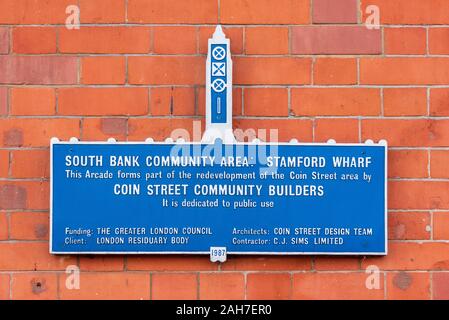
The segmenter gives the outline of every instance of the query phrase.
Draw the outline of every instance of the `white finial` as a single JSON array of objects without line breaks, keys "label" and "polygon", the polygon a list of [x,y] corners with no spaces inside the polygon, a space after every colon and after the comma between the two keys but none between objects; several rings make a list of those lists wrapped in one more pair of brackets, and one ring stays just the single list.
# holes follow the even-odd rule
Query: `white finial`
[{"label": "white finial", "polygon": [[226,38],[226,37],[221,26],[222,25],[217,25],[217,26],[213,35],[213,39],[216,40],[225,40]]}]

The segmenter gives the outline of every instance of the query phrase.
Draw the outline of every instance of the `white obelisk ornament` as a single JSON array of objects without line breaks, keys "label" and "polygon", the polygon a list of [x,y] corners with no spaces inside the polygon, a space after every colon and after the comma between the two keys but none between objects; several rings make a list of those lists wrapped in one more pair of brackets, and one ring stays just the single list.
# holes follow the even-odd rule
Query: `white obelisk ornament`
[{"label": "white obelisk ornament", "polygon": [[208,42],[208,53],[206,65],[206,130],[202,139],[204,143],[212,143],[218,138],[222,139],[224,142],[231,143],[235,142],[232,127],[232,64],[230,46],[230,40],[226,38],[220,25],[218,25],[212,37]]}]

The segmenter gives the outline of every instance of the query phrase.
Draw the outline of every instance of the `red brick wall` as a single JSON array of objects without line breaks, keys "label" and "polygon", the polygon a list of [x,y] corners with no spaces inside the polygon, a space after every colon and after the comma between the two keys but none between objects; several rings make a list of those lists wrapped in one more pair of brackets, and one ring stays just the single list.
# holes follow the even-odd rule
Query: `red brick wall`
[{"label": "red brick wall", "polygon": [[[265,298],[300,299],[341,298],[396,299],[449,299],[449,0],[53,0],[1,0],[0,5],[0,299],[141,298],[145,299],[178,298],[198,299]],[[211,264],[207,257],[124,256],[112,257],[53,257],[48,252],[49,164],[49,140],[53,135],[65,140],[73,136],[86,140],[104,140],[111,136],[121,140],[164,139],[177,127],[192,129],[192,121],[204,118],[205,55],[208,39],[217,23],[224,24],[227,35],[231,38],[234,63],[234,128],[279,128],[280,140],[323,141],[333,138],[340,142],[362,142],[367,139],[387,139],[391,146],[389,154],[389,256],[380,258],[360,257],[230,257],[226,264]],[[367,16],[365,9],[369,4],[380,7],[381,25],[380,30],[368,30],[363,24]],[[68,290],[65,285],[67,265],[77,265],[81,270],[81,290]],[[81,30],[66,30],[66,6],[80,5]],[[380,288],[371,290],[366,289],[366,268],[371,265],[380,268]]]}]

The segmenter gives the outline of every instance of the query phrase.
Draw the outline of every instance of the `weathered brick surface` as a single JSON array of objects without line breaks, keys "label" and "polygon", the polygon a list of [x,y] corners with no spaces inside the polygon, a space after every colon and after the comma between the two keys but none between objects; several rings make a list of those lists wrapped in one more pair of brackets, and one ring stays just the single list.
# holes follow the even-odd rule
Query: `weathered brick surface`
[{"label": "weathered brick surface", "polygon": [[419,54],[421,55],[426,54],[427,47],[426,38],[426,28],[386,28],[385,31],[385,52],[388,54],[395,54],[399,55],[404,54]]},{"label": "weathered brick surface", "polygon": [[40,212],[15,212],[10,215],[10,239],[15,240],[48,240],[49,236],[49,217],[48,213]]},{"label": "weathered brick surface", "polygon": [[357,83],[357,63],[356,59],[350,58],[319,58],[315,60],[313,69],[314,73],[314,84],[319,85],[353,85]]},{"label": "weathered brick surface", "polygon": [[383,276],[380,274],[380,285],[379,289],[369,289],[365,286],[367,275],[364,273],[357,272],[355,273],[315,273],[295,274],[293,277],[293,291],[292,298],[295,299],[307,300],[312,299],[327,299],[331,300],[338,299],[349,299],[353,300],[362,299],[384,299],[383,280]]},{"label": "weathered brick surface", "polygon": [[61,88],[58,93],[59,101],[58,115],[142,115],[148,113],[148,90],[145,88]]},{"label": "weathered brick surface", "polygon": [[7,54],[9,50],[9,29],[7,28],[2,27],[1,29],[0,27],[0,54]]},{"label": "weathered brick surface", "polygon": [[388,220],[389,226],[389,239],[394,240],[429,240],[431,237],[431,215],[427,212],[390,212]]},{"label": "weathered brick surface", "polygon": [[239,273],[234,273],[210,274],[204,273],[200,275],[200,280],[199,278],[200,287],[199,298],[203,300],[221,300],[225,299],[234,300],[232,299],[240,300],[244,299],[245,295],[245,278],[243,274]]},{"label": "weathered brick surface", "polygon": [[270,273],[254,273],[247,276],[247,298],[253,300],[275,300],[279,299],[282,300],[291,298],[291,274],[281,273],[272,274]]},{"label": "weathered brick surface", "polygon": [[180,300],[194,300],[198,298],[198,292],[197,288],[198,282],[198,275],[196,274],[182,273],[184,274],[172,274],[168,273],[166,274],[156,274],[152,275],[152,289],[151,293],[152,299],[157,300],[177,299]]},{"label": "weathered brick surface", "polygon": [[13,115],[23,116],[32,115],[43,115],[50,116],[55,114],[56,108],[56,93],[54,89],[50,88],[30,88],[24,87],[22,88],[18,87],[10,89],[10,114]]},{"label": "weathered brick surface", "polygon": [[381,34],[379,30],[368,30],[367,28],[360,26],[302,26],[292,28],[292,53],[297,54],[380,54],[382,50],[382,45]]},{"label": "weathered brick surface", "polygon": [[[0,299],[411,299],[449,299],[449,88],[449,0],[90,0],[0,0]],[[276,129],[279,141],[325,142],[330,139],[350,143],[386,139],[389,144],[388,222],[389,254],[385,257],[275,256],[231,256],[225,264],[212,264],[206,256],[113,256],[95,257],[53,256],[48,253],[49,223],[49,138],[56,136],[63,140],[78,136],[81,140],[104,141],[112,136],[120,141],[141,141],[149,137],[160,141],[170,136],[174,129],[184,128],[192,140],[199,140],[204,126],[205,104],[205,65],[208,41],[218,22],[230,40],[234,63],[233,124],[239,140],[249,140],[250,129],[257,130],[262,140],[270,140],[270,129]],[[67,275],[64,271],[70,264],[81,268],[81,290],[68,290],[65,285]],[[79,4],[81,23],[79,31],[65,28],[67,5]],[[381,29],[369,31],[365,26],[368,5],[377,5],[380,10]],[[368,290],[366,284],[368,266],[378,266],[380,273],[380,288]]]},{"label": "weathered brick surface", "polygon": [[383,90],[384,114],[386,116],[423,116],[427,115],[427,90],[424,88],[387,88]]},{"label": "weathered brick surface", "polygon": [[400,272],[387,273],[387,299],[394,300],[426,300],[430,299],[431,295],[430,273],[406,272],[402,271]]},{"label": "weathered brick surface", "polygon": [[82,13],[81,18],[81,23],[122,23],[126,21],[126,0],[79,0],[79,7]]},{"label": "weathered brick surface", "polygon": [[51,85],[49,84],[59,85],[76,84],[78,80],[77,61],[77,57],[57,56],[14,56],[0,56],[0,84],[22,84],[45,85]]},{"label": "weathered brick surface", "polygon": [[449,18],[445,13],[449,8],[449,2],[442,0],[428,0],[424,1],[418,0],[397,0],[393,1],[387,0],[361,0],[361,6],[362,12],[366,12],[366,7],[372,5],[376,5],[380,8],[381,16],[381,24],[388,24],[418,25],[435,24],[449,24]]},{"label": "weathered brick surface", "polygon": [[229,24],[306,24],[310,21],[309,12],[310,1],[306,0],[245,0],[224,0],[220,2],[220,19],[222,23]]},{"label": "weathered brick surface", "polygon": [[5,87],[0,87],[0,117],[5,116],[7,115],[8,111],[8,89]]},{"label": "weathered brick surface", "polygon": [[85,27],[78,30],[68,30],[65,28],[61,28],[59,34],[59,50],[63,53],[148,53],[150,50],[151,37],[150,28],[144,27]]},{"label": "weathered brick surface", "polygon": [[150,297],[150,274],[128,272],[124,273],[108,272],[103,273],[99,272],[86,273],[82,272],[80,279],[80,290],[68,290],[65,284],[66,280],[65,274],[59,277],[59,289],[60,298],[64,300],[95,300],[99,299],[104,300],[148,300]]},{"label": "weathered brick surface", "polygon": [[121,85],[125,84],[126,76],[126,57],[121,57],[109,56],[107,57],[99,56],[97,57],[86,57],[81,60],[81,66],[82,70],[81,83],[91,85],[100,85],[104,84],[117,85]]},{"label": "weathered brick surface", "polygon": [[12,299],[25,300],[56,300],[58,293],[57,274],[47,273],[18,273],[12,275]]}]

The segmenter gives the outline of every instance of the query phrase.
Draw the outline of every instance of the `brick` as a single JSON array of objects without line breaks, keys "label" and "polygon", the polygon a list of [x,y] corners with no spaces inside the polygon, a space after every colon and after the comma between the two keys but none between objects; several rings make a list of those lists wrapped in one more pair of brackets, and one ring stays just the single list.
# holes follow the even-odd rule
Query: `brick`
[{"label": "brick", "polygon": [[9,237],[9,225],[7,213],[6,212],[4,213],[0,213],[0,240],[7,240]]},{"label": "brick", "polygon": [[79,119],[67,119],[33,118],[26,118],[22,119],[0,119],[0,145],[7,147],[16,147],[20,146],[27,147],[49,147],[49,142],[52,137],[56,137],[67,140],[71,137],[75,137],[79,136]]},{"label": "brick", "polygon": [[126,57],[85,57],[81,59],[82,69],[82,73],[81,82],[84,84],[125,84],[126,68]]},{"label": "brick", "polygon": [[178,88],[170,87],[172,88],[162,87],[155,88],[150,88],[150,111],[151,115],[155,116],[166,115],[171,115],[173,111],[174,105],[174,91]]},{"label": "brick", "polygon": [[283,85],[290,84],[310,84],[311,80],[311,76],[310,72],[311,68],[311,60],[306,58],[266,57],[262,58],[246,57],[234,58],[234,84],[245,85],[255,85],[259,84],[264,85],[274,85],[279,84]]},{"label": "brick", "polygon": [[96,271],[124,271],[124,256],[113,256],[92,256],[80,257],[80,261],[79,265],[81,271],[89,271],[87,272]]},{"label": "brick", "polygon": [[383,85],[441,85],[449,83],[449,72],[447,72],[449,65],[449,59],[445,58],[393,58],[362,58],[360,61],[360,84]]},{"label": "brick", "polygon": [[390,178],[424,178],[428,177],[428,152],[421,150],[411,150],[390,150],[388,156],[388,174]]},{"label": "brick", "polygon": [[[381,24],[411,24],[413,25],[418,24],[445,24],[449,23],[449,17],[445,14],[449,9],[449,2],[442,0],[429,0],[425,1],[417,0],[397,0],[393,1],[387,0],[362,0],[362,13],[366,12],[366,7],[370,5],[374,5],[378,6],[381,14]],[[365,15],[362,19],[366,19]]]},{"label": "brick", "polygon": [[80,17],[81,23],[125,23],[126,4],[125,0],[79,0],[79,6],[81,14]]},{"label": "brick", "polygon": [[340,299],[356,300],[365,299],[384,299],[383,276],[384,275],[380,274],[380,289],[368,289],[366,286],[366,282],[369,275],[363,272],[358,272],[356,273],[303,273],[293,275],[293,291],[292,298],[304,300],[317,299],[335,300]]},{"label": "brick", "polygon": [[449,212],[434,212],[433,215],[433,239],[436,240],[449,240]]},{"label": "brick", "polygon": [[365,268],[370,265],[376,265],[382,270],[408,271],[409,270],[415,271],[428,270],[447,270],[449,267],[449,243],[427,242],[420,243],[412,242],[389,242],[389,254],[384,257],[368,257],[362,260],[362,268]]},{"label": "brick", "polygon": [[[243,54],[243,28],[239,27],[223,27],[223,30],[227,38],[230,39],[231,45],[231,54]],[[208,39],[212,37],[216,27],[199,27],[199,54],[207,54],[208,50]]]},{"label": "brick", "polygon": [[348,257],[334,256],[330,257],[326,256],[318,256],[314,258],[314,269],[318,271],[330,271],[353,270],[360,270],[360,257]]},{"label": "brick", "polygon": [[386,88],[383,90],[384,108],[384,116],[420,116],[427,115],[427,90],[424,88]]},{"label": "brick", "polygon": [[431,152],[430,169],[430,176],[433,178],[449,178],[448,166],[449,162],[449,151],[437,150],[432,150]]},{"label": "brick", "polygon": [[385,48],[385,53],[388,54],[402,55],[403,54],[426,54],[427,48],[427,32],[425,28],[384,28]]},{"label": "brick", "polygon": [[380,30],[370,30],[363,26],[302,26],[300,27],[292,27],[291,31],[292,43],[292,49],[291,50],[293,54],[380,54],[382,51],[382,36]]},{"label": "brick", "polygon": [[10,298],[10,275],[8,274],[0,274],[0,300],[9,300]]},{"label": "brick", "polygon": [[252,256],[250,257],[234,256],[229,258],[227,262],[221,266],[221,270],[226,271],[292,271],[296,271],[311,270],[311,259],[308,257],[274,257]]},{"label": "brick", "polygon": [[178,116],[184,116],[195,115],[195,92],[194,88],[189,88],[184,87],[180,88],[176,88],[173,92],[173,115]]},{"label": "brick", "polygon": [[195,89],[192,87],[173,87],[169,88],[163,87],[158,88],[152,88],[150,96],[150,111],[152,116],[165,115],[175,115],[182,116],[195,115]]},{"label": "brick", "polygon": [[[278,119],[274,120],[260,119],[235,119],[234,124],[235,134],[238,141],[242,141],[240,137],[245,136],[252,139],[257,138],[264,141],[273,141],[274,138],[277,138],[279,142],[288,142],[292,139],[297,139],[303,142],[310,142],[313,140],[312,133],[313,130],[311,121],[300,119],[289,119],[282,120]],[[255,131],[256,135],[250,133]],[[245,139],[246,142],[249,139]]]},{"label": "brick", "polygon": [[309,23],[309,0],[279,0],[275,1],[269,0],[222,0],[220,3],[220,21],[224,24],[305,24]]},{"label": "brick", "polygon": [[336,141],[340,143],[355,143],[359,142],[359,121],[356,119],[340,119],[342,118],[326,119],[323,118],[319,119],[315,119],[314,126],[314,142],[326,142],[330,139],[334,139]]},{"label": "brick", "polygon": [[449,182],[443,181],[390,181],[389,186],[389,209],[449,209]]},{"label": "brick", "polygon": [[369,116],[380,115],[381,109],[380,90],[376,89],[356,88],[297,88],[291,90],[291,105],[292,113],[296,115],[319,116],[345,116],[360,115]]},{"label": "brick", "polygon": [[142,115],[148,113],[148,89],[144,88],[125,88],[62,88],[58,90],[58,115]]},{"label": "brick", "polygon": [[2,184],[0,187],[0,209],[15,209],[26,208],[27,194],[27,190],[23,187],[17,185],[7,184]]},{"label": "brick", "polygon": [[55,90],[51,88],[37,88],[18,87],[10,89],[10,115],[54,115],[56,106],[56,99]]},{"label": "brick", "polygon": [[68,265],[76,265],[76,257],[60,256],[53,256],[48,253],[48,243],[36,242],[17,242],[15,243],[0,243],[0,247],[2,254],[2,258],[0,261],[0,270],[5,271],[48,271],[65,270]]},{"label": "brick", "polygon": [[57,274],[47,273],[14,273],[12,276],[12,299],[17,300],[53,300],[57,299],[57,291],[58,287],[57,282]]},{"label": "brick", "polygon": [[389,235],[389,240],[429,240],[431,235],[427,228],[430,228],[431,224],[430,216],[428,212],[390,212],[388,217]]},{"label": "brick", "polygon": [[10,240],[48,240],[49,236],[49,217],[48,213],[32,212],[16,212],[10,214]]},{"label": "brick", "polygon": [[217,271],[217,265],[210,262],[209,257],[196,257],[160,256],[133,256],[127,258],[127,270],[142,271],[190,271]]},{"label": "brick", "polygon": [[153,27],[153,52],[157,54],[195,54],[197,51],[197,28],[188,26],[178,27],[179,26],[171,27]]},{"label": "brick", "polygon": [[73,4],[73,0],[24,0],[20,1],[14,0],[2,0],[0,3],[0,24],[64,24],[67,18],[66,11],[66,7]]},{"label": "brick", "polygon": [[432,277],[433,299],[438,300],[448,300],[449,298],[449,273],[434,273]]},{"label": "brick", "polygon": [[21,181],[11,182],[4,181],[6,182],[0,182],[0,210],[14,210],[21,209],[44,210],[48,210],[49,206],[49,186],[48,182]]},{"label": "brick", "polygon": [[17,53],[28,54],[37,54],[56,53],[56,28],[52,27],[19,27],[13,29],[12,37],[13,39],[13,52]]},{"label": "brick", "polygon": [[252,300],[279,300],[290,299],[291,295],[291,276],[288,274],[278,273],[274,274],[266,273],[252,273],[247,275],[247,299]]},{"label": "brick", "polygon": [[9,151],[5,150],[0,150],[0,178],[4,178],[8,177],[9,173]]},{"label": "brick", "polygon": [[198,276],[195,274],[190,274],[184,273],[182,274],[152,274],[152,294],[151,296],[153,300],[197,300]]},{"label": "brick", "polygon": [[358,19],[358,4],[357,0],[313,0],[313,23],[357,23]]},{"label": "brick", "polygon": [[[233,111],[233,116],[242,116],[243,90],[242,88],[234,87],[233,90],[233,105],[232,103]],[[204,87],[198,87],[196,97],[198,106],[198,110],[197,114],[201,116],[205,116],[205,104],[206,96],[205,98],[206,93]]]},{"label": "brick", "polygon": [[437,88],[435,89],[431,89],[430,94],[430,115],[438,117],[439,116],[449,116],[449,89],[443,88]]},{"label": "brick", "polygon": [[284,88],[246,88],[244,91],[244,112],[246,116],[289,116],[288,103],[288,90]]},{"label": "brick", "polygon": [[445,146],[449,145],[449,133],[448,122],[441,120],[442,121],[426,120],[401,120],[397,119],[391,120],[362,120],[362,140],[371,139],[375,140],[386,139],[390,146],[412,147],[435,146]]},{"label": "brick", "polygon": [[449,45],[447,40],[449,37],[449,29],[447,28],[429,28],[429,53],[432,54],[449,54]]},{"label": "brick", "polygon": [[320,85],[324,85],[335,84],[333,85],[356,84],[357,82],[357,64],[356,59],[342,58],[318,58],[315,62],[313,67],[314,79],[314,84]]},{"label": "brick", "polygon": [[218,2],[207,0],[186,0],[182,1],[174,0],[167,0],[163,1],[155,0],[128,0],[128,23],[151,23],[172,24],[216,24],[218,21]]},{"label": "brick", "polygon": [[7,54],[9,51],[9,29],[7,28],[0,28],[0,54]]},{"label": "brick", "polygon": [[74,84],[78,82],[77,57],[55,56],[0,56],[0,83],[17,84]]},{"label": "brick", "polygon": [[13,128],[11,129],[3,132],[3,143],[5,146],[12,147],[22,146],[23,144],[23,131],[17,128]]},{"label": "brick", "polygon": [[[185,141],[197,141],[201,140],[202,131],[196,136],[192,135],[194,134],[193,128],[195,124],[193,119],[183,118],[159,119],[161,118],[134,119],[130,118],[128,123],[129,127],[129,132],[128,139],[131,141],[142,141],[149,137],[154,139],[157,141],[162,141],[170,137],[175,130],[181,130],[186,133],[189,137],[184,137]],[[200,124],[202,123],[198,120],[197,120]],[[204,125],[200,126],[204,128]]]},{"label": "brick", "polygon": [[60,298],[64,300],[148,300],[150,297],[150,278],[149,274],[122,273],[112,272],[103,273],[99,272],[92,273],[81,273],[80,280],[80,290],[71,290],[67,289],[65,284],[66,280],[66,276],[62,274],[59,278],[59,284]]},{"label": "brick", "polygon": [[128,57],[128,82],[131,84],[176,85],[189,85],[204,84],[205,78],[205,58],[196,56],[186,56],[180,57],[164,56],[142,57],[133,57]]},{"label": "brick", "polygon": [[8,114],[8,89],[5,87],[0,87],[0,117],[5,116]]},{"label": "brick", "polygon": [[201,273],[199,277],[200,288],[199,295],[200,299],[205,300],[243,300],[245,296],[245,282],[244,275],[240,273],[213,273],[209,274],[205,273]]},{"label": "brick", "polygon": [[245,50],[246,54],[288,54],[289,48],[289,31],[287,27],[247,27],[245,31]]},{"label": "brick", "polygon": [[[49,150],[47,149],[45,150],[18,150],[12,152],[11,163],[11,177],[16,178],[44,178],[49,179],[49,169],[50,157]],[[34,165],[29,165],[32,163]]]},{"label": "brick", "polygon": [[60,28],[59,37],[59,51],[62,53],[150,53],[151,29],[147,27],[121,27],[115,26],[113,27],[83,27],[78,30],[69,30],[65,28]]},{"label": "brick", "polygon": [[104,141],[112,137],[119,141],[125,141],[126,139],[128,128],[128,120],[125,118],[85,118],[83,121],[83,140]]},{"label": "brick", "polygon": [[430,273],[405,272],[397,272],[393,273],[387,273],[387,299],[392,300],[426,300],[430,299]]}]

